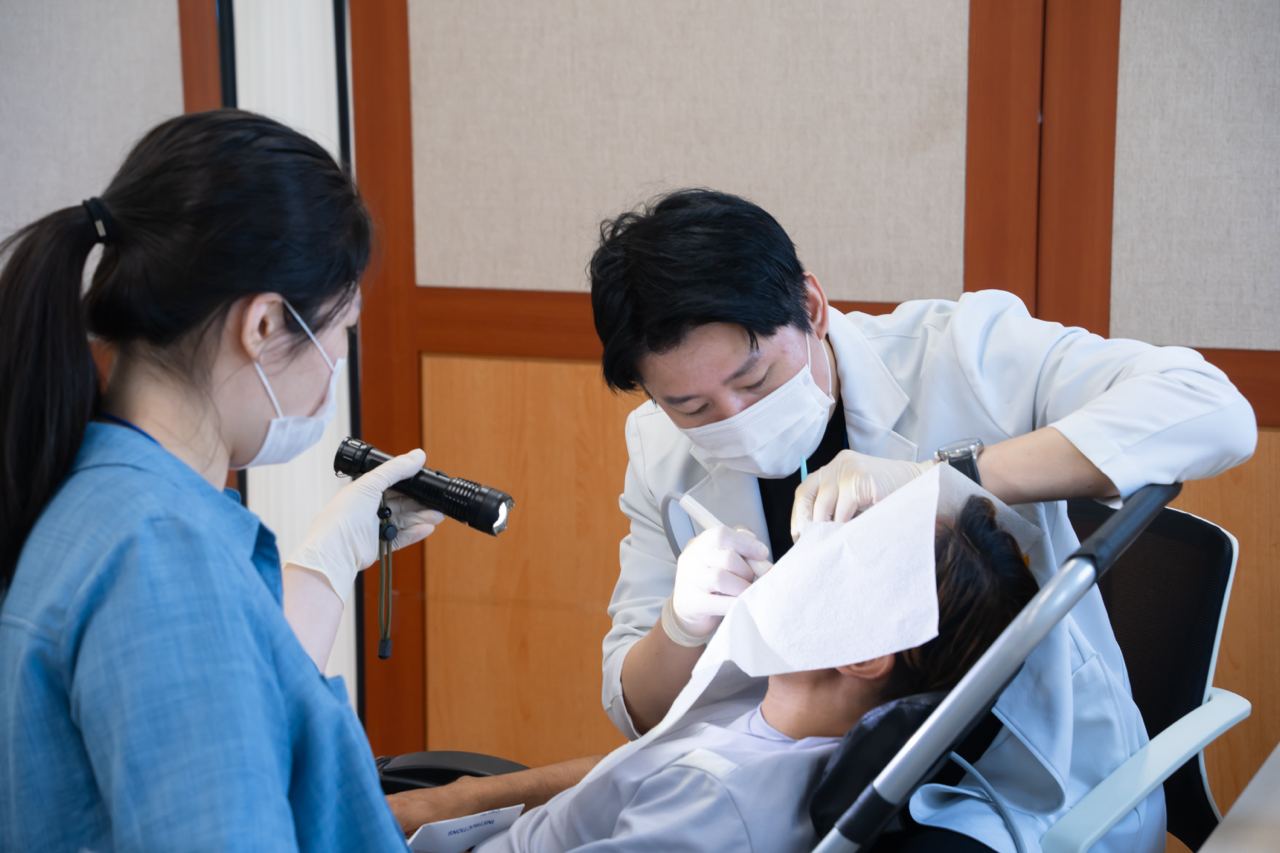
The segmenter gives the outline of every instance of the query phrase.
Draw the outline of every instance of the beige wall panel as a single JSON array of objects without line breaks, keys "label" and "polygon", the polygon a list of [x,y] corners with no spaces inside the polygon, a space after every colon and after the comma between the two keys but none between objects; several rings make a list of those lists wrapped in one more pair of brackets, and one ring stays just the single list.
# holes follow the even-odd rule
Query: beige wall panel
[{"label": "beige wall panel", "polygon": [[1253,705],[1252,715],[1213,744],[1206,750],[1206,764],[1215,798],[1224,811],[1229,808],[1280,739],[1280,623],[1276,617],[1280,607],[1280,503],[1280,429],[1262,429],[1255,456],[1245,464],[1211,480],[1188,483],[1174,505],[1207,518],[1230,530],[1239,540],[1239,560],[1220,649],[1215,684],[1247,698]]},{"label": "beige wall panel", "polygon": [[1280,4],[1274,0],[1137,0],[1123,3],[1118,97],[1112,286],[1112,335],[1211,348],[1280,349],[1280,134]]},{"label": "beige wall panel", "polygon": [[429,749],[473,749],[535,765],[608,750],[624,742],[601,708],[601,642],[610,624],[606,609],[618,572],[618,547],[628,524],[617,504],[627,463],[623,430],[626,414],[641,401],[636,396],[611,394],[603,385],[596,362],[426,356],[422,360],[424,446],[430,465],[508,491],[516,501],[508,530],[496,539],[449,521],[426,542],[426,601],[395,604],[426,608],[427,740]]},{"label": "beige wall panel", "polygon": [[104,3],[81,0],[6,0],[0,9],[0,238],[42,215],[101,192],[133,143],[154,123],[183,111],[182,84],[176,0],[113,0]]},{"label": "beige wall panel", "polygon": [[554,0],[526,3],[491,0],[415,0],[410,7],[417,280],[420,284],[558,290],[585,290],[584,268],[595,243],[600,220],[672,187],[702,185],[743,194],[773,212],[798,244],[801,258],[821,278],[833,299],[892,300],[957,296],[961,293],[968,22],[968,0],[841,2]]}]

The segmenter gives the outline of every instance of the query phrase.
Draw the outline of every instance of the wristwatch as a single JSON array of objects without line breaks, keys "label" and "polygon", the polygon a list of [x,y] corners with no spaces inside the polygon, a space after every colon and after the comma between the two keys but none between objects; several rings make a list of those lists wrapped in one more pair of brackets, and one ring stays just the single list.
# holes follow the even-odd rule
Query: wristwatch
[{"label": "wristwatch", "polygon": [[944,445],[936,450],[935,457],[937,461],[946,463],[968,477],[974,482],[981,485],[977,463],[978,458],[984,447],[982,440],[977,438],[968,438]]}]

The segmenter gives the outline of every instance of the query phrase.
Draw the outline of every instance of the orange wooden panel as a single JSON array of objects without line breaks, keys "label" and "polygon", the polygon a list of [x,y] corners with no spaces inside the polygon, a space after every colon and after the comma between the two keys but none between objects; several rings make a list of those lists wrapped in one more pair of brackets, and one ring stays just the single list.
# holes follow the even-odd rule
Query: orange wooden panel
[{"label": "orange wooden panel", "polygon": [[445,356],[423,357],[423,442],[431,462],[446,471],[506,490],[516,501],[508,531],[495,538],[450,522],[428,540],[426,548],[427,740],[430,748],[476,750],[535,765],[605,751],[624,742],[601,708],[601,641],[610,624],[605,610],[618,574],[618,544],[629,526],[618,505],[627,460],[622,430],[627,413],[641,401],[638,396],[613,394],[604,387],[596,362]]},{"label": "orange wooden panel", "polygon": [[1047,0],[1045,19],[1039,219],[1039,250],[1037,304],[1039,317],[1082,327],[1106,336],[1109,332],[1113,185],[1119,48],[1120,0]]},{"label": "orange wooden panel", "polygon": [[1252,715],[1207,749],[1206,762],[1215,798],[1225,812],[1280,739],[1280,621],[1276,618],[1280,596],[1280,442],[1280,429],[1263,429],[1255,457],[1242,466],[1211,480],[1187,483],[1175,506],[1205,517],[1225,527],[1239,539],[1239,560],[1215,678],[1216,685],[1240,694],[1253,704]]},{"label": "orange wooden panel", "polygon": [[412,325],[419,349],[424,352],[442,353],[588,359],[599,359],[601,346],[594,329],[590,297],[587,292],[552,292],[471,288],[417,287],[413,300]]},{"label": "orange wooden panel", "polygon": [[1032,313],[1036,313],[1038,185],[1039,177],[1041,76],[1044,0],[972,0],[970,7],[965,210],[964,283],[965,291],[996,288],[1016,293]]},{"label": "orange wooden panel", "polygon": [[196,112],[219,108],[222,102],[216,0],[178,0],[181,57],[183,81],[184,111]]}]

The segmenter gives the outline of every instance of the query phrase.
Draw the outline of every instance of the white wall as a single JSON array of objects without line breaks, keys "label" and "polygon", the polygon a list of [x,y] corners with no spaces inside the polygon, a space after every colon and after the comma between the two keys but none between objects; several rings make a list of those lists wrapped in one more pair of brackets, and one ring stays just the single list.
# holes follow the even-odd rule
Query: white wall
[{"label": "white wall", "polygon": [[[332,4],[324,0],[235,0],[234,11],[238,107],[269,115],[314,138],[339,158],[336,69]],[[350,433],[350,406],[346,379],[339,385],[338,414],[319,444],[291,463],[250,470],[248,487],[249,505],[276,534],[283,558],[304,538],[313,517],[345,481],[334,476],[331,462],[338,443]],[[354,705],[357,685],[354,609],[349,607],[341,624],[327,672],[343,676]]]},{"label": "white wall", "polygon": [[1280,348],[1280,117],[1280,3],[1275,0],[1165,0],[1161,2],[1124,2],[1122,9],[1117,115],[1111,303],[1112,334],[1166,344],[1269,350]]},{"label": "white wall", "polygon": [[651,196],[681,186],[707,186],[746,195],[776,216],[797,244],[800,257],[834,299],[901,301],[914,298],[958,297],[962,290],[969,0],[738,0],[714,2],[683,0],[414,0],[409,6],[417,284],[428,285],[583,291],[600,220]]},{"label": "white wall", "polygon": [[114,0],[109,4],[80,0],[4,0],[0,5],[0,238],[55,209],[79,204],[84,198],[101,193],[135,141],[154,124],[183,111],[177,3],[172,0]]}]

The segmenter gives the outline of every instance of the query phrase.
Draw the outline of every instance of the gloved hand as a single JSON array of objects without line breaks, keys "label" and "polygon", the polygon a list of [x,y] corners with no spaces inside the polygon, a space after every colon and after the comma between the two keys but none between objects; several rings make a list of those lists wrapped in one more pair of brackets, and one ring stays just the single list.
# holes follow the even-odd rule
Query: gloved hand
[{"label": "gloved hand", "polygon": [[798,487],[795,496],[791,521],[791,535],[795,541],[808,524],[819,521],[847,521],[937,464],[934,460],[920,462],[886,459],[843,449],[829,464],[814,472]]},{"label": "gloved hand", "polygon": [[[689,542],[678,558],[673,594],[664,605],[662,623],[664,631],[676,644],[691,647],[704,645],[734,601],[756,578],[770,567],[768,548],[748,530],[718,526],[700,533]],[[755,568],[749,565],[748,560],[757,562]]]},{"label": "gloved hand", "polygon": [[[378,533],[380,522],[377,513],[383,494],[393,484],[410,477],[425,464],[425,452],[418,449],[389,460],[356,479],[336,494],[315,518],[305,539],[286,562],[322,574],[345,604],[352,590],[355,575],[378,559]],[[444,518],[441,512],[426,509],[406,496],[392,493],[387,495],[387,506],[393,512],[389,520],[398,530],[392,547],[398,549],[417,543],[431,534]]]}]

